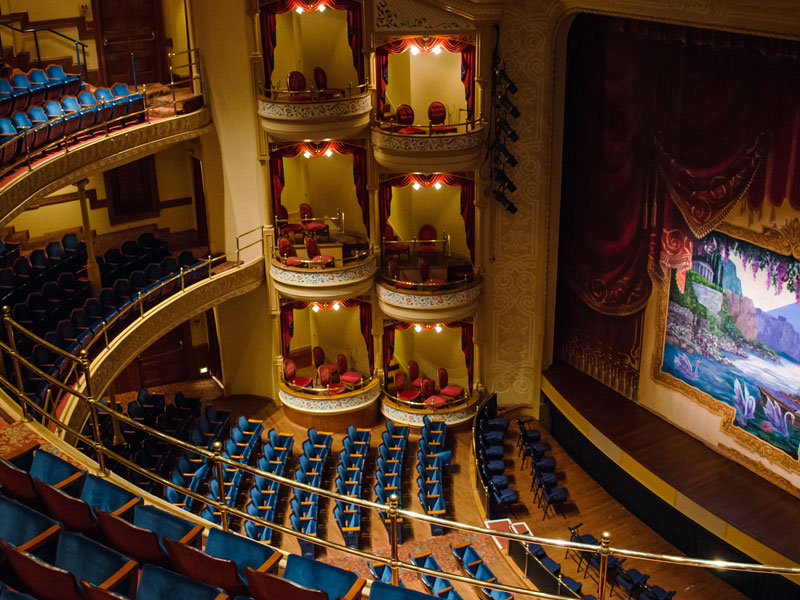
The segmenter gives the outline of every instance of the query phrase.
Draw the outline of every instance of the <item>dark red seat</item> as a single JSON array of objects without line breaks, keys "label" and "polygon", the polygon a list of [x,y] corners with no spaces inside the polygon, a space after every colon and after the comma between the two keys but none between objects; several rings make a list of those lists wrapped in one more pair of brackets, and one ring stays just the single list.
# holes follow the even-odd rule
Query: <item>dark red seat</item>
[{"label": "dark red seat", "polygon": [[389,270],[395,287],[403,289],[415,289],[416,287],[415,282],[403,280],[400,279],[400,270],[399,265],[396,260],[389,261]]},{"label": "dark red seat", "polygon": [[312,100],[312,95],[308,92],[305,75],[298,71],[291,71],[287,76],[287,86],[290,92],[290,100],[297,101],[308,101]]},{"label": "dark red seat", "polygon": [[249,593],[254,600],[273,600],[279,598],[291,598],[295,600],[328,600],[327,592],[302,586],[282,577],[268,573],[257,572],[248,567],[245,572],[249,587]]},{"label": "dark red seat", "polygon": [[316,88],[317,87],[321,99],[335,98],[344,96],[344,90],[336,88],[328,88],[327,75],[322,67],[316,66],[313,73]]},{"label": "dark red seat", "polygon": [[442,285],[446,281],[440,278],[430,277],[430,267],[427,259],[421,256],[418,261],[420,272],[420,277],[421,281],[428,285]]},{"label": "dark red seat", "polygon": [[395,374],[394,380],[397,397],[404,401],[413,402],[418,401],[421,394],[421,392],[417,390],[409,390],[405,388],[406,377],[404,373],[400,372]]},{"label": "dark red seat", "polygon": [[[435,227],[429,224],[424,224],[419,231],[418,238],[421,243],[417,245],[417,254],[430,258],[434,258],[441,252],[432,241],[437,239],[437,231]],[[431,241],[431,243],[424,243],[427,241]]]},{"label": "dark red seat", "polygon": [[425,130],[413,125],[414,121],[414,112],[411,106],[404,104],[397,106],[396,117],[397,122],[401,127],[396,131],[401,134],[424,134]]},{"label": "dark red seat", "polygon": [[308,377],[301,377],[296,375],[296,366],[293,360],[289,359],[284,359],[284,374],[287,381],[288,382],[299,387],[307,387],[312,383],[312,379]]},{"label": "dark red seat", "polygon": [[444,125],[447,115],[447,111],[445,106],[442,102],[434,101],[429,105],[428,114],[431,132],[441,134],[458,132],[456,126]]},{"label": "dark red seat", "polygon": [[294,247],[288,238],[282,236],[278,241],[278,251],[281,258],[282,262],[288,266],[298,267],[302,267],[306,264],[304,260],[296,255]]},{"label": "dark red seat", "polygon": [[353,371],[347,371],[347,358],[342,354],[338,354],[336,359],[337,369],[340,375],[339,376],[340,382],[347,385],[355,385],[364,379],[364,373]]},{"label": "dark red seat", "polygon": [[383,248],[387,259],[391,256],[397,257],[398,261],[401,254],[406,254],[407,262],[410,261],[410,248],[409,244],[397,241],[397,237],[391,225],[387,223],[384,230],[384,241]]},{"label": "dark red seat", "polygon": [[315,237],[323,232],[327,235],[329,235],[329,226],[323,221],[313,220],[313,214],[312,207],[306,203],[301,203],[299,207],[300,215],[305,231]]},{"label": "dark red seat", "polygon": [[329,255],[321,255],[315,239],[308,235],[305,239],[305,243],[307,254],[313,265],[325,268],[335,267],[335,262],[333,257]]},{"label": "dark red seat", "polygon": [[281,235],[287,235],[291,234],[294,235],[299,232],[303,231],[303,225],[299,223],[289,223],[288,212],[286,208],[281,204],[279,204],[277,210],[277,215],[276,220],[280,236]]},{"label": "dark red seat", "polygon": [[329,395],[338,394],[343,393],[346,389],[344,385],[333,381],[333,376],[336,372],[334,365],[327,364],[323,364],[318,367],[318,375],[320,387],[326,388]]},{"label": "dark red seat", "polygon": [[439,382],[440,394],[443,396],[454,399],[462,395],[464,391],[462,387],[454,385],[448,385],[448,373],[446,369],[440,368],[437,372]]},{"label": "dark red seat", "polygon": [[409,361],[408,366],[408,375],[410,382],[411,387],[416,389],[420,389],[422,384],[423,378],[419,374],[419,367],[416,361]]}]

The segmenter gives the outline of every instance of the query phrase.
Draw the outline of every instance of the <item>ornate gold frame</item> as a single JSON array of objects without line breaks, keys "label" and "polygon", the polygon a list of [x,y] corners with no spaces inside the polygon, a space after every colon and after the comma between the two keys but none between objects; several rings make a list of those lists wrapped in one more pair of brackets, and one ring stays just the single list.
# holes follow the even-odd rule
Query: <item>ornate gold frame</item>
[{"label": "ornate gold frame", "polygon": [[[734,426],[735,409],[677,378],[661,371],[663,362],[670,280],[656,284],[658,302],[656,322],[656,343],[652,371],[653,380],[677,391],[705,408],[710,412],[721,417],[720,431],[727,435],[741,446],[791,473],[800,474],[800,460],[793,459],[789,455],[754,435]],[[766,227],[760,232],[724,223],[714,230],[729,236],[755,244],[770,251],[800,259],[800,219],[795,218],[778,228]],[[783,489],[800,498],[800,491],[783,477],[773,471],[766,469],[762,464],[750,459],[744,460],[745,456],[737,451],[733,459]]]}]

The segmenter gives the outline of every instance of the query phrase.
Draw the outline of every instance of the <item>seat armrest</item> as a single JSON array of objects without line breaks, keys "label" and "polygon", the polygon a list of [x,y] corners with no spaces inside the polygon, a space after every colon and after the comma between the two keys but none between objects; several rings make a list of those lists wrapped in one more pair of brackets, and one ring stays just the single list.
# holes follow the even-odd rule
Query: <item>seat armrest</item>
[{"label": "seat armrest", "polygon": [[67,487],[71,485],[81,479],[86,474],[82,471],[78,471],[60,482],[57,483],[53,486],[57,489],[62,489]]},{"label": "seat armrest", "polygon": [[137,504],[141,501],[141,497],[135,497],[122,506],[116,510],[110,513],[115,516],[119,516],[121,517],[129,511]]},{"label": "seat armrest", "polygon": [[177,541],[181,542],[179,543],[189,544],[197,546],[197,541],[202,538],[202,534],[204,530],[204,526],[200,524],[196,524],[184,537]]},{"label": "seat armrest", "polygon": [[342,600],[356,600],[360,599],[362,591],[367,581],[363,578],[359,577],[354,583],[348,592],[343,596],[342,595]]},{"label": "seat armrest", "polygon": [[110,590],[114,588],[128,576],[135,572],[139,566],[136,560],[130,560],[119,570],[106,580],[99,585],[98,587],[105,590]]},{"label": "seat armrest", "polygon": [[17,549],[22,551],[31,552],[39,547],[61,531],[62,527],[58,524],[54,524],[46,530],[30,540],[16,547]]},{"label": "seat armrest", "polygon": [[276,569],[279,562],[282,557],[282,553],[276,550],[256,571],[261,572],[265,572],[269,573]]}]

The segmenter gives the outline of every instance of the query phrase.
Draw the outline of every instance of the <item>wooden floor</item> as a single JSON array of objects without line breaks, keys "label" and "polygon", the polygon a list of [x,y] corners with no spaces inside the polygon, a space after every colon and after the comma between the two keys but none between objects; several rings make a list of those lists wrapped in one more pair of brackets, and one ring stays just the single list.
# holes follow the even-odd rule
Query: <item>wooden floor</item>
[{"label": "wooden floor", "polygon": [[[515,521],[525,521],[537,536],[564,539],[569,537],[568,526],[583,522],[582,532],[600,536],[603,530],[611,531],[614,546],[661,553],[680,554],[677,550],[629,513],[579,468],[559,445],[543,430],[543,437],[558,465],[559,484],[569,489],[570,502],[565,508],[565,515],[551,515],[543,522],[541,509],[534,507],[530,490],[531,478],[527,469],[522,470],[514,448],[517,431],[512,423],[506,442],[506,473],[512,477],[512,486],[519,491],[521,500],[510,517]],[[502,555],[491,540],[470,534],[452,533],[442,537],[431,537],[429,527],[421,522],[404,528],[401,558],[431,548],[443,569],[457,572],[456,564],[450,556],[448,543],[473,542],[502,583],[528,586],[516,567]],[[628,559],[625,567],[634,567],[651,575],[651,582],[669,590],[676,589],[681,600],[704,600],[711,598],[738,600],[746,598],[704,570]],[[453,452],[452,467],[446,477],[448,517],[474,525],[484,524],[469,472],[471,459],[471,431],[448,431],[448,441]],[[229,409],[253,417],[264,418],[267,426],[295,432],[296,448],[306,437],[305,429],[295,426],[283,416],[282,410],[258,400],[237,399],[230,401]],[[389,556],[388,534],[376,516],[366,520],[361,547]],[[409,473],[403,482],[403,507],[422,511],[416,496],[416,484],[412,476],[418,435],[412,435],[404,469]],[[572,558],[565,560],[562,549],[550,549],[551,558],[562,564],[563,573],[584,582],[583,593],[597,593],[596,583],[583,577]],[[363,576],[369,577],[365,560],[322,549],[320,560],[351,568]],[[374,480],[374,459],[379,437],[384,427],[382,423],[373,428],[372,451],[368,458],[364,486],[368,498],[373,499],[371,490]],[[327,523],[320,523],[320,531],[330,539],[342,543],[341,535],[332,517],[330,506],[322,503],[320,514],[327,514]],[[300,551],[296,541],[288,536],[277,536],[274,540],[289,551]],[[280,517],[288,524],[289,495],[285,490],[279,504]],[[423,589],[414,573],[405,573],[403,583],[414,589]],[[331,460],[323,483],[332,490],[335,458]],[[465,599],[475,597],[466,585],[454,584]],[[343,436],[336,435],[332,455],[338,454]],[[524,416],[523,410],[510,410],[506,417]],[[297,450],[288,470],[290,476],[295,467]],[[222,402],[214,402],[220,408],[227,408]]]},{"label": "wooden floor", "polygon": [[800,501],[747,469],[729,460],[669,423],[621,396],[591,378],[564,364],[558,364],[543,374],[562,395],[595,427],[624,451],[667,483],[710,512],[791,560],[800,563],[800,547],[797,543],[797,533],[800,529]]}]

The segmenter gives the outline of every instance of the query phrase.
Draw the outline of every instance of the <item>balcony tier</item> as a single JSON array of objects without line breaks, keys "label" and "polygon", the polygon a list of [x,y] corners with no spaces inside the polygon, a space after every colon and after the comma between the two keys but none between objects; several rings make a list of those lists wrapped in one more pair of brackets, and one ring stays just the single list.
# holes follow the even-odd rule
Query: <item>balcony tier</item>
[{"label": "balcony tier", "polygon": [[318,140],[325,139],[346,139],[360,136],[369,125],[372,102],[369,93],[354,97],[306,102],[277,101],[263,97],[258,98],[258,110],[262,126],[272,139],[280,141],[294,141],[308,139]]},{"label": "balcony tier", "polygon": [[290,267],[273,258],[270,263],[270,273],[276,290],[284,296],[299,300],[325,302],[356,297],[367,293],[371,290],[374,277],[377,270],[376,257],[373,255],[355,264],[332,268],[302,268]]},{"label": "balcony tier", "polygon": [[411,172],[419,170],[420,165],[425,165],[426,172],[452,172],[473,170],[484,149],[485,129],[479,128],[462,133],[446,134],[427,134],[405,135],[374,128],[371,135],[376,161],[382,166],[396,172]]},{"label": "balcony tier", "polygon": [[344,432],[347,426],[370,427],[375,423],[378,412],[378,400],[381,395],[381,387],[378,378],[373,378],[362,388],[346,391],[340,394],[308,393],[288,384],[284,381],[280,381],[279,396],[286,414],[294,422],[304,427],[315,426],[325,430]]},{"label": "balcony tier", "polygon": [[481,290],[481,281],[477,279],[467,285],[454,289],[450,288],[439,292],[423,292],[396,288],[386,282],[378,282],[377,287],[379,305],[384,314],[399,321],[418,323],[440,323],[454,321],[472,316],[476,312],[480,298]]}]

